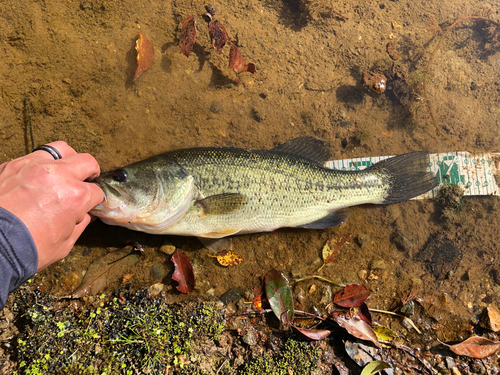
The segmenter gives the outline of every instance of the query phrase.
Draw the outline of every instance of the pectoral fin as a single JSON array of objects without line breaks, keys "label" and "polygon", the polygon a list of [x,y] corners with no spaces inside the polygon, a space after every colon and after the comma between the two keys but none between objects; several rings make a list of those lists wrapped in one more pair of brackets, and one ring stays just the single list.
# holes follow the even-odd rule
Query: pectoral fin
[{"label": "pectoral fin", "polygon": [[197,237],[198,239],[206,248],[215,253],[218,253],[224,250],[232,250],[232,239],[231,237],[227,238],[219,238],[217,239],[213,238],[209,238]]},{"label": "pectoral fin", "polygon": [[244,206],[247,202],[247,198],[243,195],[236,193],[226,193],[228,194],[223,194],[211,196],[195,202],[196,206],[200,207],[201,211],[200,217],[204,217],[210,215],[224,215],[229,214],[238,210]]}]

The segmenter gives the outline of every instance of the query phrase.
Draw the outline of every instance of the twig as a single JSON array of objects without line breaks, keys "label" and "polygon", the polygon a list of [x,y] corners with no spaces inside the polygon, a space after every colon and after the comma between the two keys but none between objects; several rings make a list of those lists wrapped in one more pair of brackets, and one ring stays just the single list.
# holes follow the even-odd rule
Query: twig
[{"label": "twig", "polygon": [[498,27],[500,24],[486,17],[478,16],[468,16],[457,20],[450,25],[450,26],[445,29],[445,31],[447,31],[454,27],[457,24],[468,19],[478,19],[493,23],[495,25]]},{"label": "twig", "polygon": [[227,357],[218,369],[216,373],[217,374],[219,373],[228,360],[228,359]]},{"label": "twig", "polygon": [[415,354],[411,348],[393,342],[387,341],[383,341],[384,344],[403,351],[407,353],[414,358],[420,362],[431,375],[434,375],[439,373],[429,364],[429,362],[424,359],[419,357]]},{"label": "twig", "polygon": [[313,279],[318,279],[332,284],[339,287],[345,287],[345,285],[344,284],[340,284],[333,281],[325,278],[321,276],[317,275],[312,275],[310,276],[305,276],[305,277],[293,280],[293,283],[297,283],[303,281]]},{"label": "twig", "polygon": [[405,316],[401,314],[395,313],[390,311],[375,309],[369,308],[370,311],[375,312],[387,314],[397,316],[402,318],[412,326],[417,332],[417,333],[422,334],[422,333],[417,327],[412,320]]}]

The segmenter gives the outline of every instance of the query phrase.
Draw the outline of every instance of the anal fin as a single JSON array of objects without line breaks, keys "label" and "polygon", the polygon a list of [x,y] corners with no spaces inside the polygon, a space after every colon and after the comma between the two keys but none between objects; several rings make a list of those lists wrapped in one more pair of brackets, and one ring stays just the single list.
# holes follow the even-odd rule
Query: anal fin
[{"label": "anal fin", "polygon": [[298,226],[298,228],[313,229],[324,229],[333,227],[341,224],[346,221],[349,215],[349,210],[346,208],[332,212],[320,219],[305,225]]}]

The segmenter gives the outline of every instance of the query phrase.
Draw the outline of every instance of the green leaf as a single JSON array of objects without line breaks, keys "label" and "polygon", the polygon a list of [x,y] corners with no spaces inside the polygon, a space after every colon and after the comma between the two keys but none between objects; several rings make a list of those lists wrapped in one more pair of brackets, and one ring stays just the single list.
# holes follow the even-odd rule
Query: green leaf
[{"label": "green leaf", "polygon": [[268,272],[265,276],[265,287],[268,300],[273,311],[278,318],[283,324],[288,325],[293,319],[294,313],[294,309],[292,293],[287,280],[282,273],[276,270]]},{"label": "green leaf", "polygon": [[373,375],[379,372],[384,369],[388,368],[392,368],[390,365],[385,362],[381,361],[375,361],[368,363],[363,369],[360,375]]},{"label": "green leaf", "polygon": [[398,336],[395,332],[388,328],[384,326],[380,325],[373,325],[372,328],[376,335],[378,340],[381,341],[392,342],[395,338],[399,337]]}]

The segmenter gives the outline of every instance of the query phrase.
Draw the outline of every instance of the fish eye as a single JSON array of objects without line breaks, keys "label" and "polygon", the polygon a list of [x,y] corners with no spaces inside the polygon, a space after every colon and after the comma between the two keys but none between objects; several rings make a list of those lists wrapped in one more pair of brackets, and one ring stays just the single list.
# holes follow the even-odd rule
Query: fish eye
[{"label": "fish eye", "polygon": [[122,182],[126,180],[127,178],[127,174],[124,169],[120,169],[115,171],[114,171],[111,176],[115,182]]}]

